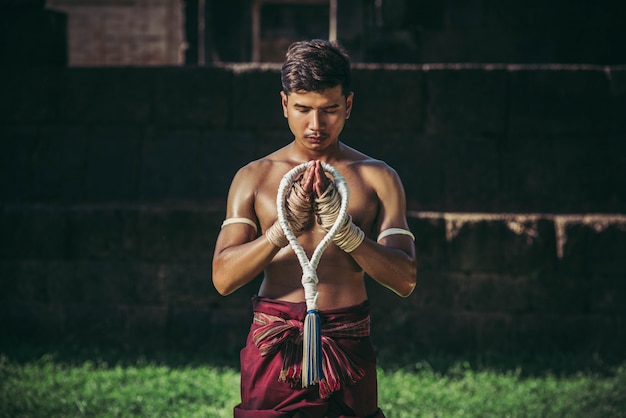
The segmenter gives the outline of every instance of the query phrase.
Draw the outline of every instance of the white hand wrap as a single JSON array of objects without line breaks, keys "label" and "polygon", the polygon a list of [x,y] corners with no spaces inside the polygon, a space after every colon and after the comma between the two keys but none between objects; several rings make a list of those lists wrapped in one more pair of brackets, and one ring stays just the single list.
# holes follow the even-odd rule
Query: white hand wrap
[{"label": "white hand wrap", "polygon": [[[332,228],[339,214],[341,206],[341,197],[334,183],[332,181],[323,195],[315,199],[315,205],[317,217],[317,221],[327,232]],[[357,226],[352,221],[351,216],[348,216],[344,225],[340,227],[332,241],[340,248],[348,253],[354,251],[363,241],[365,237],[365,233]]]},{"label": "white hand wrap", "polygon": [[[307,195],[302,186],[300,180],[296,180],[293,184],[285,201],[286,217],[292,230],[296,236],[300,235],[309,227],[312,220],[313,206],[313,200],[312,195]],[[279,222],[277,220],[265,233],[267,239],[275,246],[281,248],[287,246],[289,242],[282,229]]]}]

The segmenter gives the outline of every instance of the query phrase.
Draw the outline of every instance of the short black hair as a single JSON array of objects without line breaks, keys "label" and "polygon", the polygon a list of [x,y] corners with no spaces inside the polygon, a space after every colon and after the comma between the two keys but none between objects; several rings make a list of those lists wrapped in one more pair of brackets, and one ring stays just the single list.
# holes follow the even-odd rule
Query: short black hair
[{"label": "short black hair", "polygon": [[300,91],[318,92],[341,84],[343,96],[347,96],[350,91],[351,81],[351,65],[349,56],[345,49],[336,41],[330,41],[318,39],[307,41],[293,42],[288,49],[281,71],[281,79],[283,91],[287,94]]}]

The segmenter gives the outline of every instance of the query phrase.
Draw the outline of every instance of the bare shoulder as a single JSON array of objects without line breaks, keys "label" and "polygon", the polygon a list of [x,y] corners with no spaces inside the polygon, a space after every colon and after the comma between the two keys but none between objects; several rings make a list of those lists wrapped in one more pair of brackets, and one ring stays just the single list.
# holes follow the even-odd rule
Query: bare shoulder
[{"label": "bare shoulder", "polygon": [[239,169],[233,178],[230,188],[230,195],[235,194],[239,195],[244,194],[253,194],[258,185],[258,179],[262,176],[264,171],[267,169],[267,165],[261,160],[257,160],[248,163]]},{"label": "bare shoulder", "polygon": [[265,173],[271,169],[271,161],[265,158],[255,160],[248,163],[239,169],[236,173],[233,180],[234,183],[239,182],[243,182],[248,184],[253,183],[261,177]]},{"label": "bare shoulder", "polygon": [[361,210],[353,218],[360,222],[360,226],[371,231],[376,235],[386,228],[400,228],[407,229],[406,210],[406,197],[402,182],[396,170],[383,160],[377,159],[357,151],[350,151],[348,156],[347,171],[351,179],[351,190],[356,192],[350,195],[355,197],[355,205],[361,208],[372,207],[371,203],[376,202],[374,213]]},{"label": "bare shoulder", "polygon": [[261,181],[265,180],[272,171],[276,169],[277,163],[280,163],[283,158],[283,150],[281,149],[263,157],[248,163],[239,169],[235,175],[233,181],[233,186],[242,185],[256,189]]},{"label": "bare shoulder", "polygon": [[268,209],[271,202],[275,201],[276,190],[283,175],[291,168],[285,148],[283,148],[246,164],[237,171],[232,181],[228,196],[227,210],[228,216],[245,217],[262,220],[263,215],[272,212]]},{"label": "bare shoulder", "polygon": [[257,197],[261,189],[265,187],[263,183],[270,175],[273,171],[275,166],[273,159],[269,156],[252,161],[243,166],[237,171],[232,180],[228,195],[227,212],[229,217],[246,217],[252,219],[258,218],[254,208]]},{"label": "bare shoulder", "polygon": [[389,184],[389,182],[395,183],[399,181],[399,176],[395,169],[383,160],[377,159],[352,148],[345,146],[345,154],[347,161],[347,165],[351,171],[354,171],[366,181],[373,186],[379,185],[384,186]]}]

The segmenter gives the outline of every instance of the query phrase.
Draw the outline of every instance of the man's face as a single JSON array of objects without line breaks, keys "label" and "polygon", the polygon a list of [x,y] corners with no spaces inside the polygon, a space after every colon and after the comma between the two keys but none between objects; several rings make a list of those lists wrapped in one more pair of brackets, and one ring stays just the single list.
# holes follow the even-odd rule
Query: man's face
[{"label": "man's face", "polygon": [[336,86],[319,92],[294,92],[288,95],[281,91],[283,111],[285,118],[287,118],[290,129],[294,135],[296,140],[308,149],[322,151],[330,145],[335,144],[345,124],[345,120],[349,118],[352,106],[353,93],[350,93],[346,98],[342,93],[342,86]]}]

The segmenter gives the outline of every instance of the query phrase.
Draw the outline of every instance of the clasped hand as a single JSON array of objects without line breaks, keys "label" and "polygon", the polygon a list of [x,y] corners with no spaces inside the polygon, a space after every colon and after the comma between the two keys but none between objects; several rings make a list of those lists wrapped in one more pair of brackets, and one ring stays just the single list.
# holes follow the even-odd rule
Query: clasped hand
[{"label": "clasped hand", "polygon": [[[315,220],[327,231],[331,229],[339,215],[341,203],[341,198],[333,182],[326,175],[320,161],[315,160],[298,180],[294,182],[287,196],[285,204],[285,216],[295,236],[301,235],[305,230],[309,229]],[[364,232],[353,223],[349,216],[345,223],[337,232],[332,241],[346,252],[350,252],[360,245],[364,238]],[[266,232],[267,239],[277,247],[285,247],[289,242],[277,221]]]}]

